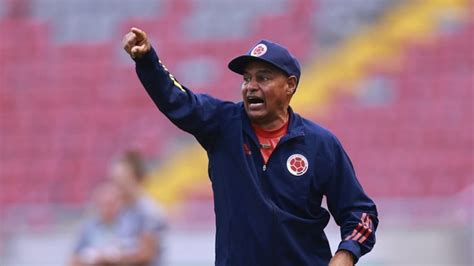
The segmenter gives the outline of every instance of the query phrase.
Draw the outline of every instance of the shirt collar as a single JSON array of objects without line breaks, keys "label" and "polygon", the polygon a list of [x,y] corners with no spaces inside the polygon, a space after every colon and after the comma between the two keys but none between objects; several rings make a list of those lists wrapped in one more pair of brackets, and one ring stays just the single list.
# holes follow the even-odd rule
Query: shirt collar
[{"label": "shirt collar", "polygon": [[[298,114],[293,112],[293,110],[290,106],[288,109],[289,115],[289,122],[287,134],[283,137],[281,141],[285,141],[300,136],[304,136],[304,127],[302,119]],[[246,134],[251,137],[254,142],[258,143],[256,135],[251,125],[251,122],[244,108],[243,103],[241,103],[243,125],[243,129]]]}]

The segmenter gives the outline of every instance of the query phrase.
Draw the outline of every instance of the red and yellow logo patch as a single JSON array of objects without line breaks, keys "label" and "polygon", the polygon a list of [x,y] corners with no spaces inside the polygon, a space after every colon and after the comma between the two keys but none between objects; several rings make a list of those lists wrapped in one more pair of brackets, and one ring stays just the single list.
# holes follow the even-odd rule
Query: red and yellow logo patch
[{"label": "red and yellow logo patch", "polygon": [[308,169],[308,162],[305,156],[304,156],[300,154],[293,154],[288,158],[287,163],[287,168],[289,172],[293,175],[298,176],[305,174]]},{"label": "red and yellow logo patch", "polygon": [[251,50],[251,55],[257,57],[259,57],[263,55],[267,52],[267,46],[265,44],[261,43],[254,47],[252,51]]}]

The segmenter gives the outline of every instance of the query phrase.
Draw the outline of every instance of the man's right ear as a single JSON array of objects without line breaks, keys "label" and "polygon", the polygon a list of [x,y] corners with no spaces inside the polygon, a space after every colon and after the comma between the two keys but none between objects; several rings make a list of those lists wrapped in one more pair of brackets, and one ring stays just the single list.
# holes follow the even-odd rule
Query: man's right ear
[{"label": "man's right ear", "polygon": [[297,80],[296,76],[289,76],[287,83],[288,81],[287,94],[289,95],[293,95],[295,93],[297,86]]}]

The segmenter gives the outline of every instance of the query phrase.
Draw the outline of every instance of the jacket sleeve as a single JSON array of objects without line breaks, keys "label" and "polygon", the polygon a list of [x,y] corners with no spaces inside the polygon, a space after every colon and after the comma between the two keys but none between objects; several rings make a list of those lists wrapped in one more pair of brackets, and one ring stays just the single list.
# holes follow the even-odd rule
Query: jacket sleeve
[{"label": "jacket sleeve", "polygon": [[375,232],[378,225],[378,215],[376,206],[372,200],[366,195],[356,177],[351,161],[338,140],[334,136],[332,176],[327,182],[326,193],[328,207],[336,222],[340,229],[342,240],[339,245],[338,250],[347,250],[353,254],[356,262],[363,255],[370,251],[373,247],[375,243]]},{"label": "jacket sleeve", "polygon": [[135,60],[136,64],[136,72],[142,84],[153,101],[160,111],[173,123],[181,129],[195,136],[200,143],[204,146],[210,141],[218,129],[218,118],[219,110],[223,102],[210,96],[203,94],[195,94],[187,88],[180,84],[162,63],[159,59],[154,49],[152,47],[151,50],[140,58]]}]

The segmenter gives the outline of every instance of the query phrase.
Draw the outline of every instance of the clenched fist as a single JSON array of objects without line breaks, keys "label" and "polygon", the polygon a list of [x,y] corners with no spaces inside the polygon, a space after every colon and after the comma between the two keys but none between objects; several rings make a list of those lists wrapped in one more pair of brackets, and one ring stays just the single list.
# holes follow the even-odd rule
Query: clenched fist
[{"label": "clenched fist", "polygon": [[126,52],[134,59],[140,58],[142,56],[146,53],[151,49],[151,45],[149,41],[145,32],[140,29],[133,27],[132,27],[130,31],[124,36],[123,41],[123,47]]}]

